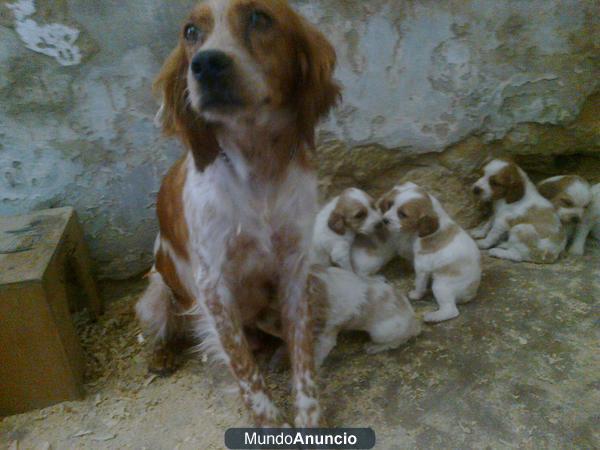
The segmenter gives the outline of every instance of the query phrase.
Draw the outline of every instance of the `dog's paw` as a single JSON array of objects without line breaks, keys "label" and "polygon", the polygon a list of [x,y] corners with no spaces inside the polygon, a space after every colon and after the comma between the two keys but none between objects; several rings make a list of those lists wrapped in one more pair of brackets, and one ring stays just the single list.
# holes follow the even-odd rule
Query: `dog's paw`
[{"label": "dog's paw", "polygon": [[421,292],[417,290],[413,290],[409,292],[408,296],[410,300],[419,300],[423,298],[425,294],[424,292]]},{"label": "dog's paw", "polygon": [[150,358],[148,365],[148,371],[160,377],[167,377],[173,374],[177,369],[177,357],[174,351],[165,347],[159,347],[154,350]]},{"label": "dog's paw", "polygon": [[473,229],[469,230],[469,234],[475,239],[482,239],[486,237],[486,233],[483,230],[475,228],[476,229]]},{"label": "dog's paw", "polygon": [[493,246],[485,239],[480,239],[476,240],[477,247],[483,250],[486,250]]},{"label": "dog's paw", "polygon": [[584,248],[577,246],[571,246],[568,251],[569,254],[573,256],[583,256],[584,254]]},{"label": "dog's paw", "polygon": [[452,310],[440,310],[432,312],[426,313],[424,316],[424,322],[436,323],[452,319],[458,317],[459,313],[457,309]]},{"label": "dog's paw", "polygon": [[367,344],[363,347],[366,353],[371,355],[383,352],[394,348],[395,347],[389,344]]}]

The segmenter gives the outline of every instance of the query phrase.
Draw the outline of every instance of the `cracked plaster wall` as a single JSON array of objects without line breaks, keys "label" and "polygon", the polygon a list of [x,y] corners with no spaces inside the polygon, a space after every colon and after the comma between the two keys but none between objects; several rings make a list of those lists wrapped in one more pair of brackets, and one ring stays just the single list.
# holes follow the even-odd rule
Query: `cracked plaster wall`
[{"label": "cracked plaster wall", "polygon": [[[465,224],[474,221],[473,203],[464,190],[473,170],[490,150],[516,154],[526,167],[540,176],[566,170],[578,172],[598,181],[599,149],[598,43],[599,24],[592,0],[539,0],[498,2],[494,0],[298,0],[293,3],[328,35],[338,51],[339,67],[336,76],[344,86],[344,102],[322,126],[320,155],[323,193],[330,194],[355,183],[377,194],[398,180],[410,178],[431,188]],[[151,123],[157,107],[150,90],[152,79],[176,39],[178,26],[194,0],[129,0],[125,2],[91,2],[84,0],[12,0],[0,2],[0,215],[56,206],[74,205],[79,213],[101,276],[123,278],[148,268],[155,231],[154,200],[162,175],[182,150],[176,142],[162,139]]]}]

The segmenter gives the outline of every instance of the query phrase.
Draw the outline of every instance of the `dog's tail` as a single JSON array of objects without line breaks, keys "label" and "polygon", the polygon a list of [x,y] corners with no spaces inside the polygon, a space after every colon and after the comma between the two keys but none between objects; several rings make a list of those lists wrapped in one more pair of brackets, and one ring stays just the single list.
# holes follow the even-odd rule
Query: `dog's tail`
[{"label": "dog's tail", "polygon": [[157,340],[164,340],[168,337],[169,333],[172,328],[171,323],[173,320],[173,312],[171,311],[173,302],[172,292],[163,279],[160,273],[153,267],[148,276],[150,281],[146,290],[135,306],[136,316],[142,325],[144,332],[149,338]]}]

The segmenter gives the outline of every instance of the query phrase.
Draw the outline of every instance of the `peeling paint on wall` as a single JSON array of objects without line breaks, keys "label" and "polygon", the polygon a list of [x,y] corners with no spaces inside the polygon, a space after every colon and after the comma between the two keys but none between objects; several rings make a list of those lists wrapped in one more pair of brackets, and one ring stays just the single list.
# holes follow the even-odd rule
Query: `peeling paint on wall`
[{"label": "peeling paint on wall", "polygon": [[34,51],[54,58],[60,64],[64,66],[70,66],[79,64],[82,58],[81,51],[75,44],[79,36],[79,30],[57,23],[41,25],[30,18],[36,11],[34,0],[20,0],[15,3],[5,5],[13,11],[15,19],[15,30],[29,49]]}]

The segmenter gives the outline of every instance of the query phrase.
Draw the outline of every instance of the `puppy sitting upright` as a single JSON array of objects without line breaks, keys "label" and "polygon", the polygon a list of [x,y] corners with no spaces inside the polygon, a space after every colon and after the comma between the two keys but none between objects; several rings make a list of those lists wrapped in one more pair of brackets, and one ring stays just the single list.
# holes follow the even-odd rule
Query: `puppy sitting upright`
[{"label": "puppy sitting upright", "polygon": [[424,318],[425,322],[438,322],[454,318],[460,314],[455,303],[467,302],[475,298],[481,279],[481,260],[480,253],[473,239],[448,216],[438,200],[417,186],[400,186],[391,191],[396,193],[393,202],[386,204],[389,208],[384,215],[384,223],[394,233],[411,236],[413,241],[414,267],[416,278],[415,289],[408,294],[412,300],[421,299],[426,292],[430,278],[432,279],[432,290],[440,310],[425,314]]},{"label": "puppy sitting upright", "polygon": [[524,171],[511,161],[500,159],[494,159],[485,165],[483,175],[473,186],[473,193],[484,201],[493,203],[493,213],[491,219],[472,231],[472,236],[478,239],[477,244],[482,249],[490,249],[489,256],[520,262],[525,261],[537,263],[553,263],[565,248],[566,238],[559,218],[552,204],[539,193]]},{"label": "puppy sitting upright", "polygon": [[374,200],[365,192],[356,188],[349,188],[326,204],[318,214],[315,221],[311,254],[311,263],[326,266],[335,265],[346,270],[353,271],[351,256],[351,248],[357,234],[372,234],[377,227],[381,225],[381,216],[374,206]]},{"label": "puppy sitting upright", "polygon": [[583,255],[585,242],[590,231],[596,226],[600,227],[600,185],[594,186],[595,194],[593,198],[592,189],[587,181],[578,176],[570,175],[553,177],[538,183],[538,190],[543,196],[552,202],[566,230],[567,238],[572,240],[569,250],[570,255]]}]

